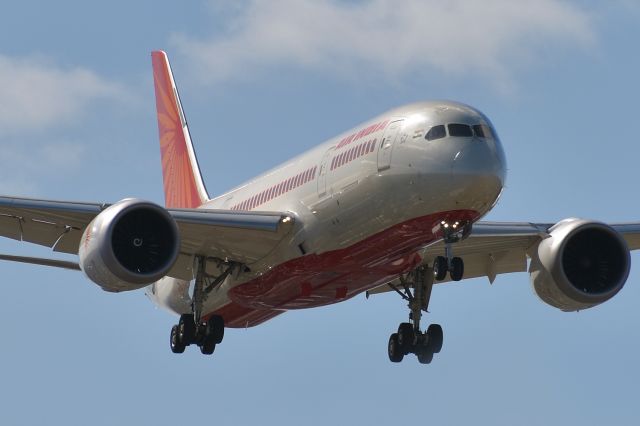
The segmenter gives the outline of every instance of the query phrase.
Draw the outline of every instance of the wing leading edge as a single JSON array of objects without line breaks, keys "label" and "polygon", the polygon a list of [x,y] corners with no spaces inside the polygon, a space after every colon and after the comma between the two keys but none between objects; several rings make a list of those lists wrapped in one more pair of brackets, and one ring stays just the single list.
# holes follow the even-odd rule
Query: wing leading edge
[{"label": "wing leading edge", "polygon": [[[295,221],[291,214],[278,212],[245,212],[222,210],[194,209],[167,209],[178,225],[181,239],[180,255],[169,275],[177,278],[191,279],[192,256],[196,254],[225,259],[247,264],[253,263],[272,251],[275,247],[292,229]],[[30,242],[52,248],[56,252],[77,254],[81,238],[85,229],[98,214],[111,204],[71,202],[9,197],[0,197],[0,235],[20,241]],[[0,259],[62,267],[69,267],[68,262],[52,259],[42,259],[23,257],[5,256]]]},{"label": "wing leading edge", "polygon": [[[295,218],[288,213],[276,212],[247,212],[223,210],[193,209],[168,209],[169,213],[176,221],[181,237],[180,255],[169,275],[180,279],[192,279],[192,256],[197,254],[251,264],[271,252],[293,229]],[[50,247],[56,252],[76,254],[85,228],[101,212],[110,204],[72,202],[9,197],[0,197],[0,236]],[[514,272],[525,272],[527,268],[527,252],[549,235],[548,231],[554,224],[519,223],[509,222],[478,222],[469,237],[455,245],[455,254],[465,259],[465,278],[486,277],[493,283],[497,275]],[[609,225],[623,236],[630,250],[640,249],[640,222],[629,222]],[[72,263],[51,259],[41,259],[3,255],[0,259],[76,269]],[[440,241],[425,248],[421,255],[427,262],[444,251],[444,244]],[[385,285],[371,291],[370,294],[385,292],[389,288]]]}]

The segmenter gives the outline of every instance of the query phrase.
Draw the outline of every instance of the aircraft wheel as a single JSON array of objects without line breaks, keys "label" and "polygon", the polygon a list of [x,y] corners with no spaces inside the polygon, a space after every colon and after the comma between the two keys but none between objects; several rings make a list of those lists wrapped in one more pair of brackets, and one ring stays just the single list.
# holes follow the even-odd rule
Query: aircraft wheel
[{"label": "aircraft wheel", "polygon": [[439,353],[441,351],[443,343],[443,332],[442,327],[438,324],[430,324],[427,330],[429,352],[435,353]]},{"label": "aircraft wheel", "polygon": [[464,264],[463,260],[459,257],[454,257],[451,262],[451,266],[450,275],[452,280],[455,281],[459,281],[463,278],[464,270]]},{"label": "aircraft wheel", "polygon": [[446,258],[442,256],[437,256],[434,260],[433,267],[433,271],[435,280],[440,281],[445,279],[448,268],[448,263]]},{"label": "aircraft wheel", "polygon": [[398,341],[398,333],[394,333],[389,337],[388,348],[388,355],[391,362],[398,363],[402,361],[404,357],[404,352],[400,345]]},{"label": "aircraft wheel", "polygon": [[205,341],[200,347],[201,353],[206,355],[210,355],[214,353],[216,345],[214,342],[209,341]]},{"label": "aircraft wheel", "polygon": [[180,341],[179,327],[178,325],[174,325],[171,330],[170,339],[170,346],[173,353],[183,353],[185,349],[185,345]]},{"label": "aircraft wheel", "polygon": [[178,326],[179,337],[181,342],[186,346],[190,345],[190,344],[195,342],[196,328],[193,315],[191,314],[182,314],[179,321]]},{"label": "aircraft wheel", "polygon": [[223,339],[225,330],[224,321],[222,317],[218,315],[212,315],[207,322],[205,332],[205,339],[211,338],[214,343],[217,344],[221,343]]},{"label": "aircraft wheel", "polygon": [[397,336],[397,340],[400,347],[406,355],[411,352],[411,348],[414,342],[414,329],[412,324],[408,323],[401,323],[398,329]]},{"label": "aircraft wheel", "polygon": [[417,356],[419,363],[424,364],[429,364],[433,360],[434,352],[430,350],[431,349],[427,346],[422,346],[419,350],[417,354]]}]

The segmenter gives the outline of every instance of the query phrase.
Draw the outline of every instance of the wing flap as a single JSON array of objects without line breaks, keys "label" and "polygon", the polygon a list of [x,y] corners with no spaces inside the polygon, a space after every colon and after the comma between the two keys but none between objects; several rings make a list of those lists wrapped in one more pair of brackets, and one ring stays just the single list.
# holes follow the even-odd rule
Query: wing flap
[{"label": "wing flap", "polygon": [[91,221],[106,205],[94,203],[82,203],[7,197],[0,197],[0,232],[1,236],[54,248],[55,251],[73,254],[77,253],[82,231]]},{"label": "wing flap", "polygon": [[74,228],[67,227],[63,233],[55,244],[53,248],[54,252],[69,253],[74,254],[78,252],[79,245],[84,231],[84,226],[82,229]]},{"label": "wing flap", "polygon": [[28,223],[24,224],[27,226],[22,226],[22,239],[23,241],[37,244],[49,247],[53,247],[58,240],[65,232],[65,227],[52,222],[47,222],[36,219],[28,219]]},{"label": "wing flap", "polygon": [[9,238],[16,240],[21,240],[21,235],[22,235],[20,223],[20,219],[14,216],[4,214],[0,214],[0,235]]}]

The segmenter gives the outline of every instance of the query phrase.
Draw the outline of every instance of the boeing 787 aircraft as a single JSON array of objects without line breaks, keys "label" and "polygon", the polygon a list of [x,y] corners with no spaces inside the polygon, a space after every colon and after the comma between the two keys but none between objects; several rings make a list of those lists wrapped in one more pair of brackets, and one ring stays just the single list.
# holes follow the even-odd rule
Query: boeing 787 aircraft
[{"label": "boeing 787 aircraft", "polygon": [[78,255],[78,262],[0,254],[2,259],[80,270],[105,291],[118,292],[143,289],[156,304],[181,316],[169,335],[172,352],[182,353],[188,345],[197,345],[203,354],[212,354],[223,339],[225,327],[254,327],[288,310],[310,308],[344,301],[361,293],[395,292],[408,302],[409,317],[388,340],[389,360],[399,363],[407,354],[415,354],[420,363],[429,363],[443,345],[441,325],[420,326],[434,284],[486,276],[492,283],[498,274],[528,271],[534,290],[542,301],[566,312],[590,308],[609,300],[623,288],[630,270],[630,250],[640,249],[640,223],[607,224],[573,217],[556,223],[498,223],[480,221],[496,204],[505,185],[506,163],[500,140],[489,119],[478,110],[464,104],[444,101],[415,103],[390,110],[347,131],[221,195],[211,199],[203,182],[176,86],[166,54],[157,50],[152,57],[165,198],[165,207],[132,197],[112,204],[71,202],[0,197],[0,236],[52,247],[53,251]]}]

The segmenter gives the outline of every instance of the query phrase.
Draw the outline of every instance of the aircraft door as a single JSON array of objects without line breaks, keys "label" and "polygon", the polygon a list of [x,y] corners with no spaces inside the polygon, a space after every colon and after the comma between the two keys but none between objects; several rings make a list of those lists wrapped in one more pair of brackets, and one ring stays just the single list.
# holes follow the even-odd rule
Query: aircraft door
[{"label": "aircraft door", "polygon": [[331,153],[334,148],[332,147],[325,153],[322,159],[319,170],[318,177],[318,185],[317,189],[319,198],[321,198],[325,196],[327,192],[327,187],[326,183],[328,170],[328,164]]},{"label": "aircraft door", "polygon": [[386,129],[382,140],[379,146],[377,161],[378,163],[378,172],[390,168],[391,156],[394,144],[396,142],[403,120],[398,120],[391,123]]}]

